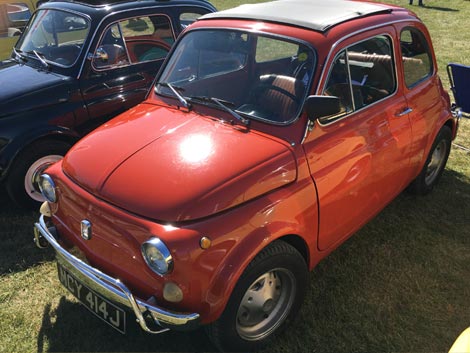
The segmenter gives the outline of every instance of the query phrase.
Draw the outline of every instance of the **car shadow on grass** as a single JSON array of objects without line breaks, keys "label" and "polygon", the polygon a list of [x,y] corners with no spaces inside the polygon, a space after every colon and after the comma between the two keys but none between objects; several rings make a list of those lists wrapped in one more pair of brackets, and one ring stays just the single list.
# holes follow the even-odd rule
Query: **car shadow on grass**
[{"label": "car shadow on grass", "polygon": [[39,215],[38,211],[23,210],[16,207],[3,190],[0,190],[0,238],[2,242],[0,261],[0,276],[5,274],[23,271],[33,266],[43,262],[52,260],[54,257],[53,251],[49,248],[41,252],[35,245],[33,239],[33,225],[38,219]]},{"label": "car shadow on grass", "polygon": [[310,288],[294,334],[286,343],[291,351],[346,352],[406,351],[413,352],[448,351],[454,340],[469,324],[468,298],[470,294],[470,191],[470,177],[447,169],[440,182],[430,195],[416,196],[404,192],[369,223],[319,264],[312,272],[310,278]]},{"label": "car shadow on grass", "polygon": [[57,307],[53,309],[50,303],[46,304],[43,314],[42,323],[37,339],[37,352],[68,352],[72,351],[87,352],[213,352],[217,351],[210,343],[202,329],[185,333],[169,331],[156,335],[144,333],[134,321],[134,315],[127,314],[127,331],[125,335],[118,332],[93,315],[82,305],[62,297]]},{"label": "car shadow on grass", "polygon": [[425,5],[421,8],[425,9],[441,11],[446,12],[459,12],[460,10],[452,8],[451,8],[436,6]]},{"label": "car shadow on grass", "polygon": [[[368,224],[318,265],[310,275],[310,285],[302,310],[286,332],[263,352],[323,352],[420,351],[447,351],[457,336],[470,322],[468,307],[470,269],[468,264],[470,249],[470,177],[451,170],[446,170],[440,183],[430,195],[418,197],[403,193]],[[46,302],[37,339],[37,352],[61,352],[80,351],[109,352],[216,352],[202,329],[189,333],[169,332],[158,335],[146,334],[134,321],[133,315],[128,315],[128,333],[123,335],[104,324],[68,295],[61,298],[57,306]]]}]

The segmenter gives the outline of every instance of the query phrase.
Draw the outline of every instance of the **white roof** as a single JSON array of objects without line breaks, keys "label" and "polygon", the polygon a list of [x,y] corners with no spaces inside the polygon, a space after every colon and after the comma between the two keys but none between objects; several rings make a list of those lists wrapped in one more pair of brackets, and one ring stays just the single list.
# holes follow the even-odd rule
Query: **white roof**
[{"label": "white roof", "polygon": [[349,20],[374,14],[391,12],[391,8],[383,4],[343,0],[280,0],[254,4],[245,4],[231,9],[205,15],[199,19],[242,19],[257,20],[287,24],[323,32],[338,24]]}]

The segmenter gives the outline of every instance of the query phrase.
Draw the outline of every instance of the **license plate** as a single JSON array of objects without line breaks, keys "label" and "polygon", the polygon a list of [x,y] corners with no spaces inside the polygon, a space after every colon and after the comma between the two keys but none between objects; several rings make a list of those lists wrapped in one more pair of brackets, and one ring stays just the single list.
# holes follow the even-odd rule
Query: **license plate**
[{"label": "license plate", "polygon": [[79,281],[62,266],[58,264],[58,277],[63,286],[67,288],[80,302],[82,304],[94,314],[118,331],[124,334],[126,326],[125,323],[126,319],[125,315],[125,311],[110,302],[99,295]]}]

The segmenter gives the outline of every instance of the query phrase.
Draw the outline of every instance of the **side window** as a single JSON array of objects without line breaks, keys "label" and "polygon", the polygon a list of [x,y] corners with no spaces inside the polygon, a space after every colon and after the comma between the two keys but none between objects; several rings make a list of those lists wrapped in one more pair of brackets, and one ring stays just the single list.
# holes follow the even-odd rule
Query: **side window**
[{"label": "side window", "polygon": [[134,18],[120,22],[122,31],[129,54],[132,63],[165,59],[175,39],[169,18],[163,15],[149,16]]},{"label": "side window", "polygon": [[18,2],[14,2],[10,3],[6,3],[0,4],[0,37],[8,37],[19,36],[24,29],[27,22],[31,16],[31,12],[26,4]]},{"label": "side window", "polygon": [[149,61],[162,60],[166,57],[175,39],[169,19],[165,16],[161,15],[155,16],[146,16],[127,19],[114,24],[108,28],[103,36],[94,56],[93,64],[95,68],[102,69],[118,67],[120,66]]},{"label": "side window", "polygon": [[391,39],[387,36],[382,35],[374,37],[353,45],[344,50],[337,55],[330,71],[329,76],[324,91],[324,95],[337,96],[340,100],[342,108],[342,114],[333,118],[335,118],[359,109],[382,99],[390,95],[395,91],[396,85]]},{"label": "side window", "polygon": [[429,46],[423,34],[418,30],[414,28],[407,28],[402,31],[400,37],[401,50],[404,69],[404,75],[406,86],[410,88],[428,77],[432,74],[433,70],[432,61]]}]

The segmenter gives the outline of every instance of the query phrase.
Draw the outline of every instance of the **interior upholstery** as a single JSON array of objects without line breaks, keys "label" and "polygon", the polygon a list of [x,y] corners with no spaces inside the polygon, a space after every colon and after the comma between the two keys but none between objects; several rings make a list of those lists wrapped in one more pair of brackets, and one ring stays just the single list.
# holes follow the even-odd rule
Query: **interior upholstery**
[{"label": "interior upholstery", "polygon": [[296,98],[297,80],[292,77],[281,75],[274,75],[272,74],[260,76],[259,88],[257,88],[258,93],[255,104],[271,111],[273,114],[272,120],[283,121],[288,121],[293,118],[299,107],[298,102]]}]

